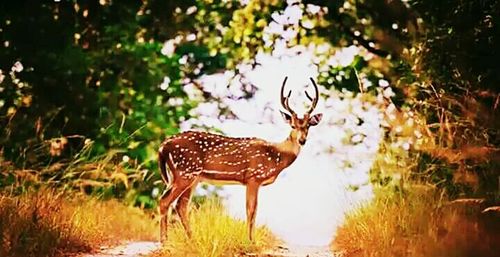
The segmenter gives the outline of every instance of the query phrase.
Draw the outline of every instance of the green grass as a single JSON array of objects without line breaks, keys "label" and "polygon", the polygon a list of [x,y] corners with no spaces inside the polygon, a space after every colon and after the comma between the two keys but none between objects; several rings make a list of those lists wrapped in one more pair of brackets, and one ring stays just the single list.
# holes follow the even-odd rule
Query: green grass
[{"label": "green grass", "polygon": [[226,214],[222,205],[216,200],[209,200],[198,208],[191,211],[190,218],[190,222],[193,235],[191,239],[187,238],[182,226],[179,221],[169,225],[168,240],[161,251],[155,253],[154,256],[168,256],[211,257],[234,256],[244,253],[258,253],[275,245],[277,241],[267,229],[263,227],[256,227],[254,243],[248,240],[247,227],[245,222],[233,219]]},{"label": "green grass", "polygon": [[345,256],[407,256],[430,257],[453,256],[460,257],[471,256],[495,256],[500,250],[499,216],[493,217],[482,214],[480,206],[469,206],[449,204],[443,196],[431,188],[415,187],[403,194],[387,191],[377,192],[376,199],[371,203],[348,215],[344,224],[338,231],[332,245],[333,250],[345,252]]}]

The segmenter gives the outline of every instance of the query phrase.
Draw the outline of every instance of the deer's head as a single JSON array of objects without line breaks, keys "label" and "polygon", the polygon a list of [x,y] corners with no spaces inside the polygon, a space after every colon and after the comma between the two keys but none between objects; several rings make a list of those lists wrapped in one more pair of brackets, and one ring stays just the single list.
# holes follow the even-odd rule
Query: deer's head
[{"label": "deer's head", "polygon": [[299,118],[295,112],[290,108],[289,103],[289,98],[292,92],[290,89],[286,97],[284,94],[285,86],[287,79],[285,76],[281,89],[281,103],[284,108],[288,113],[280,111],[285,120],[292,128],[291,136],[292,140],[296,140],[299,144],[304,145],[307,139],[308,131],[311,126],[316,126],[321,120],[323,114],[319,113],[312,115],[312,113],[316,106],[318,101],[319,96],[319,92],[318,87],[315,82],[312,78],[310,78],[315,90],[315,94],[313,98],[305,91],[307,98],[312,102],[310,108],[306,112],[302,118]]}]

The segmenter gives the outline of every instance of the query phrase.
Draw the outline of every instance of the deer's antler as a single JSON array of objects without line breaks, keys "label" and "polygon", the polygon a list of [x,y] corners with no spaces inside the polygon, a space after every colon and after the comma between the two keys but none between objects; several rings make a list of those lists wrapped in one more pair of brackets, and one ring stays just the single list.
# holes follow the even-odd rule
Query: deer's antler
[{"label": "deer's antler", "polygon": [[282,84],[281,91],[281,103],[285,110],[286,110],[291,113],[290,114],[294,115],[296,113],[290,108],[289,103],[289,98],[291,95],[292,91],[290,89],[289,91],[287,95],[288,96],[284,96],[284,93],[285,87],[288,77],[285,77],[285,78]]},{"label": "deer's antler", "polygon": [[313,78],[310,78],[311,81],[313,85],[315,90],[315,95],[313,99],[306,90],[305,93],[308,99],[312,102],[310,107],[306,113],[308,115],[310,115],[312,113],[316,106],[319,98],[319,92],[318,87]]}]

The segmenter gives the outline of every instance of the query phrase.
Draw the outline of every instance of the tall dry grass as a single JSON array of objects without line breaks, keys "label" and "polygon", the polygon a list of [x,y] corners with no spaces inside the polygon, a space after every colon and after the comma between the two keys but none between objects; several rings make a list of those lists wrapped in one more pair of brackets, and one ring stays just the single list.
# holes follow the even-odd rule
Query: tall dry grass
[{"label": "tall dry grass", "polygon": [[488,215],[480,213],[483,206],[475,206],[446,203],[445,196],[432,188],[416,186],[410,190],[400,193],[385,191],[378,192],[375,201],[348,215],[344,224],[338,231],[332,245],[333,250],[344,252],[345,256],[422,256],[430,257],[453,256],[460,257],[471,256],[497,256],[500,251],[500,220],[497,214]]},{"label": "tall dry grass", "polygon": [[264,227],[257,227],[255,231],[255,237],[254,242],[248,241],[247,227],[245,221],[236,220],[228,216],[220,202],[216,200],[212,199],[203,204],[198,208],[191,211],[190,218],[191,227],[193,234],[191,238],[187,237],[183,228],[179,221],[170,225],[168,236],[168,240],[161,251],[155,253],[154,256],[159,257],[167,256],[170,257],[215,257],[236,256],[250,253],[256,254],[274,246],[278,243],[277,239]]},{"label": "tall dry grass", "polygon": [[50,190],[42,190],[35,193],[29,193],[19,196],[12,196],[0,192],[0,256],[10,257],[51,256],[66,255],[73,252],[88,252],[96,249],[103,244],[113,244],[123,240],[156,240],[157,230],[157,223],[148,215],[141,210],[127,206],[117,201],[101,201],[79,195],[67,195]]}]

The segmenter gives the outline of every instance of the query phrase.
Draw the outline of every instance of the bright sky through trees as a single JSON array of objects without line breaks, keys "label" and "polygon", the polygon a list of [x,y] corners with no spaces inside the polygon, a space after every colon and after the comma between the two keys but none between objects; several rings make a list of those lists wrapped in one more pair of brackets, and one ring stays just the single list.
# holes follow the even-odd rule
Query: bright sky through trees
[{"label": "bright sky through trees", "polygon": [[[308,140],[295,163],[283,172],[275,183],[262,189],[259,198],[259,210],[256,222],[267,225],[281,238],[293,244],[314,245],[327,245],[337,226],[341,224],[344,214],[372,196],[372,190],[369,181],[369,171],[381,140],[382,130],[381,126],[382,112],[374,103],[363,101],[361,94],[354,96],[349,92],[327,91],[320,84],[320,91],[323,95],[314,113],[324,113],[324,117],[319,126],[310,129]],[[315,63],[324,58],[319,54],[331,46],[324,44],[319,46],[312,44],[308,47],[287,48],[283,41],[279,41],[272,54],[257,54],[256,61],[259,65],[245,69],[240,65],[240,73],[236,79],[232,70],[219,74],[202,76],[199,82],[205,91],[220,98],[220,102],[202,103],[192,111],[195,117],[184,122],[182,126],[184,130],[204,126],[218,129],[230,136],[253,136],[276,142],[283,140],[288,136],[290,128],[283,120],[279,112],[282,108],[279,101],[281,84],[285,76],[289,77],[286,89],[292,89],[291,106],[301,115],[310,102],[305,96],[304,90],[313,90],[309,77],[316,80],[321,69],[328,69]],[[226,198],[225,202],[231,213],[236,217],[245,219],[245,189],[240,186],[225,186],[222,193]],[[349,66],[357,55],[370,56],[353,45],[339,50],[324,62],[323,66]],[[240,79],[244,79],[246,83],[257,87],[252,98],[233,100],[242,95]],[[222,104],[228,107],[237,119],[226,119],[220,112]],[[295,15],[300,12],[284,11]],[[187,90],[197,90],[190,86]]]}]

